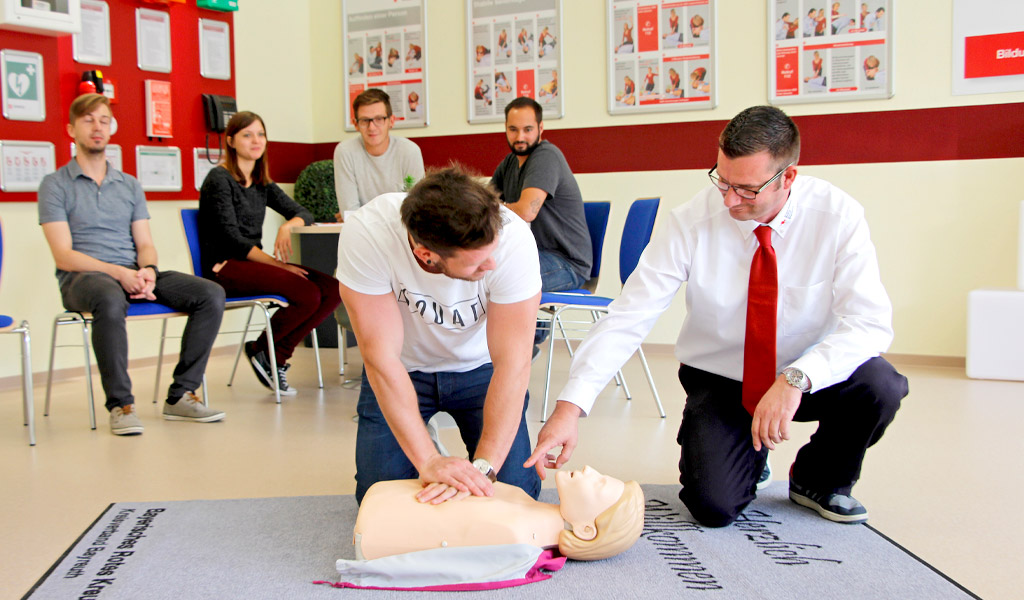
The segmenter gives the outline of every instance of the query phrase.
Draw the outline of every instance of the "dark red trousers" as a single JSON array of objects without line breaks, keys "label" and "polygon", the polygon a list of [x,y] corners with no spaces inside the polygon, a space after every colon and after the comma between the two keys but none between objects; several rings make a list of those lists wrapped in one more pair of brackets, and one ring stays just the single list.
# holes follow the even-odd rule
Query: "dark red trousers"
[{"label": "dark red trousers", "polygon": [[[289,306],[276,311],[271,320],[274,335],[277,365],[284,365],[291,357],[296,346],[340,304],[339,282],[335,278],[307,267],[301,267],[309,273],[306,277],[299,276],[281,268],[252,261],[231,259],[226,262],[219,272],[213,274],[212,279],[224,287],[228,297],[270,294],[282,296],[288,300]],[[256,342],[257,350],[269,350],[265,332]]]}]

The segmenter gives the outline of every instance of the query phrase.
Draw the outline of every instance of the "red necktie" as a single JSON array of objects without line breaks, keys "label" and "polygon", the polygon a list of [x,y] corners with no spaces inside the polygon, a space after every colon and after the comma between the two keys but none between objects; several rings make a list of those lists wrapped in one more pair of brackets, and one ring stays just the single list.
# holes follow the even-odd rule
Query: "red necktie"
[{"label": "red necktie", "polygon": [[778,288],[776,255],[771,242],[771,227],[759,226],[753,231],[759,242],[751,264],[748,293],[742,387],[742,405],[752,416],[759,401],[775,380],[776,354],[776,331]]}]

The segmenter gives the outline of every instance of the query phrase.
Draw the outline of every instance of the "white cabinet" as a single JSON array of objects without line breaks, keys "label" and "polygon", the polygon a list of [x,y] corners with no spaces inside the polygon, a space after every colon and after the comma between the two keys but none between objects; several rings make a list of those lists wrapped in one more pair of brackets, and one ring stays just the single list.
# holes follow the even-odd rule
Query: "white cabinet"
[{"label": "white cabinet", "polygon": [[81,32],[80,0],[0,0],[0,29],[6,29],[54,36]]}]

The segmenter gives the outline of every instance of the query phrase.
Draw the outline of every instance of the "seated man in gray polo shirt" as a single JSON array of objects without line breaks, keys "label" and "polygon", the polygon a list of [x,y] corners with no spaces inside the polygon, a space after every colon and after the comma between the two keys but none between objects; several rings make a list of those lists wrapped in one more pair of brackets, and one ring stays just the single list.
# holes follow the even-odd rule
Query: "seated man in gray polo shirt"
[{"label": "seated man in gray polo shirt", "polygon": [[38,192],[39,220],[55,261],[63,304],[67,310],[93,313],[92,342],[110,415],[111,432],[116,435],[142,434],[144,428],[136,413],[128,371],[128,345],[125,321],[127,309],[133,300],[155,300],[190,315],[184,330],[179,358],[163,410],[164,419],[203,422],[221,421],[225,413],[205,407],[192,392],[199,387],[224,311],[224,289],[212,281],[171,271],[160,272],[149,226],[149,216],[140,182],[135,178],[113,168],[105,159],[112,115],[107,97],[97,94],[83,94],[71,103],[68,132],[76,144],[76,156],[66,165],[44,178]]}]

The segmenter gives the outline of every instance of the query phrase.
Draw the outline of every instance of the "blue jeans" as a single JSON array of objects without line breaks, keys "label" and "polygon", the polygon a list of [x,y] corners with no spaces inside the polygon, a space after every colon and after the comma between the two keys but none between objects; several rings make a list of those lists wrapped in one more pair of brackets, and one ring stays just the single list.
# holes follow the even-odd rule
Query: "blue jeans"
[{"label": "blue jeans", "polygon": [[[554,292],[578,289],[587,281],[573,269],[572,264],[559,255],[545,251],[539,251],[539,255],[543,292]],[[550,333],[550,322],[546,320],[538,320],[534,343],[536,345],[544,341]]]},{"label": "blue jeans", "polygon": [[581,288],[586,280],[575,271],[571,263],[559,255],[548,251],[538,251],[542,281],[542,291],[547,292],[564,291]]},{"label": "blue jeans", "polygon": [[[493,366],[489,363],[470,371],[461,373],[451,372],[427,373],[414,371],[409,374],[418,397],[420,414],[425,424],[436,412],[446,412],[455,420],[470,457],[473,457],[483,428],[483,405],[493,372]],[[370,486],[378,481],[419,478],[418,472],[402,450],[385,419],[364,370],[357,412],[359,417],[356,444],[356,501],[360,502]],[[535,470],[521,467],[532,452],[525,416],[529,398],[528,391],[523,408],[523,414],[515,438],[497,477],[498,481],[517,486],[536,499],[540,491],[540,480]]]}]

